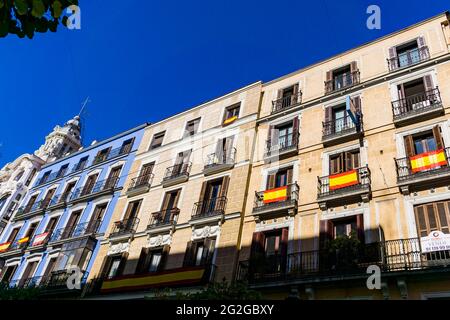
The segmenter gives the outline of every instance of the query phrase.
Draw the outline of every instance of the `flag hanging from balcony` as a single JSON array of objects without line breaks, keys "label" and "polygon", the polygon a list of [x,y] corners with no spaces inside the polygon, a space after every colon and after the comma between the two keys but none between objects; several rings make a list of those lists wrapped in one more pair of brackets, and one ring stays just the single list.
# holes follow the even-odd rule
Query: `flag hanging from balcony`
[{"label": "flag hanging from balcony", "polygon": [[237,116],[232,116],[234,117],[231,117],[227,119],[223,122],[223,125],[228,125],[232,123],[237,120]]},{"label": "flag hanging from balcony", "polygon": [[330,190],[334,190],[350,186],[355,185],[359,183],[358,179],[357,170],[352,170],[350,171],[338,174],[332,175],[329,177],[329,188]]},{"label": "flag hanging from balcony", "polygon": [[265,204],[287,200],[287,186],[282,186],[284,187],[281,187],[264,191],[263,197],[263,201]]},{"label": "flag hanging from balcony", "polygon": [[32,246],[36,246],[40,245],[44,243],[49,233],[50,232],[45,232],[47,233],[38,234],[40,235],[35,236],[34,240],[32,244]]},{"label": "flag hanging from balcony", "polygon": [[11,243],[12,242],[8,242],[6,243],[0,244],[0,252],[4,252],[5,251],[10,247]]},{"label": "flag hanging from balcony", "polygon": [[21,244],[25,243],[29,241],[29,237],[25,237],[20,239],[17,241],[19,244]]},{"label": "flag hanging from balcony", "polygon": [[411,157],[410,158],[412,172],[414,173],[442,166],[447,164],[445,153],[443,149],[438,150],[424,153]]}]

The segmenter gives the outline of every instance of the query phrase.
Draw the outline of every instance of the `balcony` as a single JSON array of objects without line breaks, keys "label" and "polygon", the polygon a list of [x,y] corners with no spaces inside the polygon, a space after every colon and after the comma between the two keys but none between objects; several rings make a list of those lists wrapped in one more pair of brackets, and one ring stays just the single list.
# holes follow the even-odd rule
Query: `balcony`
[{"label": "balcony", "polygon": [[223,154],[213,153],[208,155],[208,159],[203,171],[204,175],[206,176],[232,169],[235,164],[236,150],[237,149],[233,148],[230,152],[224,152]]},{"label": "balcony", "polygon": [[46,210],[49,205],[51,201],[51,199],[43,199],[32,204],[31,206],[29,205],[19,208],[14,219],[17,220],[28,218],[42,213]]},{"label": "balcony", "polygon": [[70,195],[70,191],[69,193],[65,193],[58,195],[54,196],[50,202],[48,206],[49,211],[50,210],[54,210],[59,208],[64,207],[67,205],[67,201]]},{"label": "balcony", "polygon": [[360,74],[359,70],[355,70],[357,71],[343,73],[336,76],[332,79],[327,81],[325,81],[325,94],[329,94],[343,90],[347,88],[349,88],[359,83],[360,81]]},{"label": "balcony", "polygon": [[194,204],[190,222],[192,224],[204,223],[212,221],[222,220],[224,216],[227,202],[227,198],[224,196],[220,197],[202,200]]},{"label": "balcony", "polygon": [[172,209],[170,209],[152,213],[150,222],[148,225],[147,229],[149,233],[160,232],[171,230],[173,231],[179,216],[180,211],[177,207]]},{"label": "balcony", "polygon": [[428,46],[422,46],[424,47],[412,49],[399,54],[398,56],[387,59],[389,70],[391,72],[399,70],[419,63],[429,59],[430,57]]},{"label": "balcony", "polygon": [[167,168],[163,178],[162,185],[163,187],[167,187],[178,184],[184,182],[188,180],[192,164],[193,163],[189,162],[187,163],[177,164],[171,167]]},{"label": "balcony", "polygon": [[141,175],[131,180],[131,182],[127,190],[127,196],[130,197],[145,193],[149,191],[154,177],[154,174],[149,174]]},{"label": "balcony", "polygon": [[21,255],[28,246],[30,242],[28,237],[24,238],[22,238],[11,242],[7,242],[0,244],[0,258],[10,257],[14,256]]},{"label": "balcony", "polygon": [[129,153],[131,150],[132,145],[126,146],[124,146],[110,150],[109,152],[104,154],[98,155],[94,158],[92,165],[96,165],[98,164]]},{"label": "balcony", "polygon": [[284,258],[277,256],[270,259],[264,257],[249,261],[241,261],[238,267],[237,279],[241,281],[248,281],[251,287],[261,287],[299,284],[316,283],[331,281],[340,281],[348,279],[367,279],[367,266],[376,265],[380,267],[383,276],[419,272],[423,273],[428,272],[444,271],[450,267],[450,251],[440,251],[429,253],[422,252],[419,238],[406,239],[394,240],[364,244],[350,250],[337,251],[323,250],[300,252],[289,254]]},{"label": "balcony", "polygon": [[273,161],[277,159],[282,159],[290,156],[297,155],[298,151],[299,135],[300,134],[295,132],[282,137],[280,137],[277,139],[270,139],[266,141],[266,147],[264,155],[264,160],[269,162]]},{"label": "balcony", "polygon": [[91,198],[96,197],[114,192],[117,184],[119,180],[118,176],[118,178],[108,179],[96,182],[91,188],[85,186],[77,188],[72,193],[69,202],[73,203],[87,200]]},{"label": "balcony", "polygon": [[85,162],[80,162],[76,164],[72,167],[71,173],[74,173],[82,170],[87,167],[87,161],[83,161]]},{"label": "balcony", "polygon": [[318,199],[319,205],[322,210],[326,210],[330,206],[336,206],[354,202],[368,202],[370,197],[371,189],[371,174],[368,166],[365,166],[342,173],[322,177],[318,177]]},{"label": "balcony", "polygon": [[442,185],[448,185],[450,174],[449,157],[450,159],[450,147],[438,150],[421,154],[408,158],[409,157],[395,159],[397,172],[397,183],[399,186],[402,193],[406,195],[410,193],[410,191]]},{"label": "balcony", "polygon": [[402,99],[392,102],[393,118],[394,122],[397,126],[406,125],[415,122],[424,121],[424,119],[433,117],[444,113],[444,110],[438,86],[437,88],[418,94],[412,95]]},{"label": "balcony", "polygon": [[55,230],[49,239],[48,243],[60,242],[66,240],[87,236],[90,236],[96,234],[102,222],[101,219],[97,221],[91,222],[90,221],[78,224],[74,228],[70,228],[66,227]]},{"label": "balcony", "polygon": [[289,109],[297,106],[301,104],[302,98],[302,93],[300,90],[299,92],[285,97],[280,98],[276,100],[272,101],[272,105],[271,114],[275,114]]},{"label": "balcony", "polygon": [[288,185],[255,193],[255,198],[253,210],[253,214],[258,221],[272,216],[281,215],[288,215],[292,216],[296,214],[298,205],[299,187],[297,183],[293,183]]},{"label": "balcony", "polygon": [[30,242],[28,247],[27,248],[28,251],[32,251],[44,248],[47,245],[51,238],[52,234],[52,232],[45,232],[40,234],[34,235]]},{"label": "balcony", "polygon": [[363,128],[362,115],[357,115],[358,119],[356,125],[351,116],[347,115],[342,118],[336,119],[331,121],[323,122],[322,141],[325,146],[327,146],[344,142],[356,139],[362,136],[363,132]]},{"label": "balcony", "polygon": [[139,218],[131,218],[129,219],[125,219],[120,221],[116,221],[113,226],[113,227],[109,236],[111,238],[121,237],[122,236],[127,237],[134,234],[137,230],[140,220]]},{"label": "balcony", "polygon": [[59,174],[59,172],[54,172],[46,176],[42,176],[37,182],[34,187],[38,186],[51,181],[55,180],[60,177]]}]

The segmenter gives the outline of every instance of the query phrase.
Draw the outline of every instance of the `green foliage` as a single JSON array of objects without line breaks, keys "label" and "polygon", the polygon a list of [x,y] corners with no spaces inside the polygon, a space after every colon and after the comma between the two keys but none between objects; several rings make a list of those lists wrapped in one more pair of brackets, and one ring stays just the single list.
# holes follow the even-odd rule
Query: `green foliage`
[{"label": "green foliage", "polygon": [[224,280],[220,283],[212,283],[202,290],[192,293],[185,293],[178,291],[173,291],[167,288],[156,292],[154,297],[147,299],[168,300],[261,300],[261,295],[259,292],[248,289],[247,284],[240,282],[230,284]]},{"label": "green foliage", "polygon": [[59,24],[65,25],[67,21],[67,17],[61,17],[64,10],[71,5],[78,5],[78,0],[0,0],[0,37],[5,37],[9,34],[15,34],[21,38],[27,37],[31,39],[36,32],[44,33],[48,31],[55,32]]},{"label": "green foliage", "polygon": [[8,284],[4,283],[0,283],[0,300],[34,300],[38,299],[38,298],[41,293],[41,289],[37,287],[17,288],[19,287],[9,287]]},{"label": "green foliage", "polygon": [[350,236],[340,236],[336,238],[329,242],[328,247],[328,253],[330,258],[332,259],[331,264],[334,265],[334,268],[339,271],[350,271],[354,270],[358,268],[358,262],[362,247],[361,243],[357,237],[355,232],[351,232]]}]

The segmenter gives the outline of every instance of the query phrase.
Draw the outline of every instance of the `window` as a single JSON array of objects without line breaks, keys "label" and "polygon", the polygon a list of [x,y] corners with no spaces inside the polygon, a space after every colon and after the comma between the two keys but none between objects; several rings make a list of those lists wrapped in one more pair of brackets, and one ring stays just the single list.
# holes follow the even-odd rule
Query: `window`
[{"label": "window", "polygon": [[270,190],[276,188],[282,187],[292,183],[293,175],[293,171],[292,167],[287,167],[289,168],[284,168],[279,170],[276,172],[269,174],[267,178],[267,185],[266,190]]},{"label": "window", "polygon": [[137,200],[139,201],[134,201],[128,204],[127,210],[123,219],[124,221],[127,220],[133,220],[137,217],[142,201],[143,200]]},{"label": "window", "polygon": [[134,137],[123,142],[121,149],[121,154],[129,153],[131,150],[133,145],[134,139]]},{"label": "window", "polygon": [[57,177],[58,178],[63,177],[67,171],[69,164],[66,164],[62,166],[58,172]]},{"label": "window", "polygon": [[45,231],[47,233],[52,234],[52,233],[55,229],[59,219],[59,217],[52,217],[47,224]]},{"label": "window", "polygon": [[51,173],[51,171],[48,171],[44,173],[39,182],[39,184],[41,184],[45,183],[48,179]]},{"label": "window", "polygon": [[26,186],[29,186],[37,172],[37,169],[35,168],[33,168],[30,174],[25,183]]},{"label": "window", "polygon": [[251,268],[257,272],[272,273],[278,272],[285,270],[287,261],[288,238],[289,232],[289,228],[284,228],[263,232],[257,232],[253,233],[250,257],[251,264]]},{"label": "window", "polygon": [[167,245],[162,248],[157,248],[153,249],[147,248],[143,248],[140,255],[136,270],[137,274],[141,273],[145,273],[162,271],[164,268],[166,258],[170,249]]},{"label": "window", "polygon": [[109,154],[111,147],[110,147],[99,151],[96,156],[95,161],[95,163],[98,163],[106,160]]},{"label": "window", "polygon": [[59,202],[63,202],[67,200],[68,197],[74,188],[76,184],[76,182],[72,182],[68,183],[61,197]]},{"label": "window", "polygon": [[10,283],[17,269],[18,265],[14,265],[12,266],[8,266],[4,271],[1,277],[1,282],[4,283]]},{"label": "window", "polygon": [[162,145],[165,134],[165,132],[161,132],[156,134],[153,136],[152,142],[150,146],[150,150],[155,149],[161,146]]},{"label": "window", "polygon": [[450,234],[450,200],[438,202],[419,205],[414,207],[418,236],[421,237],[425,237],[429,235],[432,231],[440,231],[447,234]]},{"label": "window", "polygon": [[26,267],[19,282],[19,286],[21,286],[25,284],[26,280],[32,278],[32,277],[34,274],[38,265],[38,261],[32,261],[34,262],[29,262]]},{"label": "window", "polygon": [[103,219],[105,212],[106,212],[107,204],[102,204],[96,206],[94,211],[90,219],[87,229],[86,228],[87,233],[93,233],[97,232]]},{"label": "window", "polygon": [[117,184],[117,183],[120,178],[119,176],[122,169],[122,166],[117,166],[113,168],[112,168],[105,184],[105,189],[110,188],[114,188]]},{"label": "window", "polygon": [[92,192],[98,176],[98,174],[93,174],[88,177],[81,193],[81,196],[87,195],[91,193]]},{"label": "window", "polygon": [[357,226],[356,217],[351,217],[353,218],[338,220],[334,221],[333,224],[334,229],[333,231],[333,235],[335,239],[339,237],[344,237],[344,236],[348,237],[350,236],[352,232],[357,232]]},{"label": "window", "polygon": [[112,278],[119,275],[119,269],[121,262],[121,258],[119,257],[114,257],[112,261],[111,266],[107,275],[108,278]]},{"label": "window", "polygon": [[200,241],[192,241],[188,242],[183,265],[186,266],[197,266],[206,265],[212,262],[213,255],[214,255],[216,239],[214,238],[207,238]]},{"label": "window", "polygon": [[16,227],[18,228],[14,228],[11,232],[9,236],[7,241],[5,242],[12,242],[10,243],[14,242],[20,230],[20,227]]},{"label": "window", "polygon": [[72,212],[64,229],[62,237],[63,239],[65,238],[69,238],[73,236],[73,233],[78,223],[82,213],[82,210],[79,210]]},{"label": "window", "polygon": [[19,181],[22,177],[24,173],[24,171],[22,170],[15,176],[14,181]]},{"label": "window", "polygon": [[404,137],[405,148],[407,157],[411,157],[417,155],[428,152],[443,149],[444,147],[443,141],[441,133],[440,126],[435,126],[432,130],[428,130],[423,132],[412,135],[409,135]]},{"label": "window", "polygon": [[197,133],[200,122],[200,118],[198,118],[193,120],[192,120],[187,123],[186,126],[183,138],[191,136]]},{"label": "window", "polygon": [[326,75],[325,89],[327,93],[339,90],[352,85],[359,82],[357,64],[355,61],[350,64],[334,70],[332,71],[328,71]]},{"label": "window", "polygon": [[338,154],[330,155],[330,175],[346,172],[360,167],[360,150],[353,150],[351,151],[343,152]]},{"label": "window", "polygon": [[429,54],[428,47],[426,46],[424,37],[419,37],[416,39],[408,42],[394,47],[389,48],[389,57],[388,61],[389,63],[389,67],[391,71],[411,65],[418,63],[423,60],[429,58]]},{"label": "window", "polygon": [[39,222],[34,222],[36,223],[32,223],[29,227],[27,231],[23,237],[24,238],[30,237],[29,238],[31,239],[33,237],[38,225],[39,225]]},{"label": "window", "polygon": [[293,150],[293,147],[297,147],[298,140],[299,124],[298,117],[295,117],[293,120],[279,125],[274,125],[270,126],[269,131],[268,144],[267,148],[268,153],[277,151],[281,152],[282,151]]},{"label": "window", "polygon": [[33,206],[37,199],[38,195],[36,194],[32,196],[31,197],[28,202],[24,210],[24,212],[29,212]]},{"label": "window", "polygon": [[273,103],[273,107],[272,111],[274,112],[297,105],[300,102],[300,98],[299,85],[297,84],[290,86],[289,87],[278,90],[277,101],[276,99]]},{"label": "window", "polygon": [[152,163],[148,163],[143,165],[140,171],[140,173],[137,179],[136,180],[135,185],[136,187],[140,186],[145,185],[150,182],[150,180],[154,166],[155,163],[153,161]]},{"label": "window", "polygon": [[87,155],[86,157],[81,158],[76,166],[74,171],[76,171],[81,170],[85,168],[88,160],[88,159]]},{"label": "window", "polygon": [[240,110],[240,103],[235,105],[227,107],[225,111],[224,119],[223,123],[226,125],[227,124],[229,124],[236,120],[239,116]]}]

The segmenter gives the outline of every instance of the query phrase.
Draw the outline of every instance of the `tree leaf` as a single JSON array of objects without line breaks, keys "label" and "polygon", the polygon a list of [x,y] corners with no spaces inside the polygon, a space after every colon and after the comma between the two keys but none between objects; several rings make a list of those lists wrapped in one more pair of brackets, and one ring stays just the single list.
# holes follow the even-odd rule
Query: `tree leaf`
[{"label": "tree leaf", "polygon": [[62,5],[60,1],[58,0],[56,0],[52,5],[53,13],[53,17],[58,19],[61,15],[62,13]]},{"label": "tree leaf", "polygon": [[41,18],[44,15],[45,11],[45,7],[42,1],[43,0],[33,0],[33,4],[32,15],[37,18]]},{"label": "tree leaf", "polygon": [[14,1],[17,12],[19,15],[23,15],[27,14],[28,10],[28,5],[26,1],[27,0],[16,0]]}]

